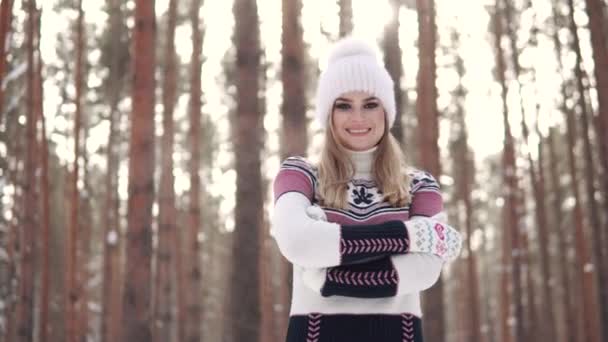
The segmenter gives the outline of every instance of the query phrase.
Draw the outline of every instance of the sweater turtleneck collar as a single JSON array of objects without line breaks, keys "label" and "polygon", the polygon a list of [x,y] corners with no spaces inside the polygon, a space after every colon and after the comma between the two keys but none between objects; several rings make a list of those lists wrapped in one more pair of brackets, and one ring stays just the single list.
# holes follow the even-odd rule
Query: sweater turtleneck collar
[{"label": "sweater turtleneck collar", "polygon": [[355,176],[367,176],[371,175],[374,158],[374,153],[377,149],[377,145],[367,150],[361,151],[355,151],[346,149],[354,165],[355,169]]}]

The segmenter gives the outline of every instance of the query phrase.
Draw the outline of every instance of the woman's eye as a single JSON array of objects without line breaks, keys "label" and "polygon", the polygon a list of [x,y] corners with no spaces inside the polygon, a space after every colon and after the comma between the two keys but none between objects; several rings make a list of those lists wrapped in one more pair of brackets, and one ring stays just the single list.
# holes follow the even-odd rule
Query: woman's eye
[{"label": "woman's eye", "polygon": [[378,107],[378,103],[376,102],[370,102],[365,104],[365,108],[369,109],[373,109]]},{"label": "woman's eye", "polygon": [[346,103],[337,103],[335,106],[336,109],[342,110],[346,110],[350,109],[350,104]]}]

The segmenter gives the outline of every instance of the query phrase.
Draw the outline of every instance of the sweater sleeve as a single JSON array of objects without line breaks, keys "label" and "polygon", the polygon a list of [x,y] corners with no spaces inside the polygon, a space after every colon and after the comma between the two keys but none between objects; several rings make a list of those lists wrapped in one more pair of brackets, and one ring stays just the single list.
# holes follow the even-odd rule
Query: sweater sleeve
[{"label": "sweater sleeve", "polygon": [[418,292],[425,290],[432,286],[439,278],[444,261],[436,255],[425,253],[409,253],[400,255],[387,256],[380,259],[360,264],[346,265],[327,268],[306,268],[302,270],[302,277],[305,284],[310,288],[326,297],[335,295],[362,298],[376,298],[396,296]]},{"label": "sweater sleeve", "polygon": [[410,173],[411,180],[410,189],[412,196],[412,202],[410,206],[410,217],[414,219],[408,222],[408,234],[410,241],[409,253],[405,254],[393,255],[361,265],[348,265],[322,269],[305,269],[302,274],[304,281],[309,287],[325,296],[339,295],[344,296],[368,298],[387,297],[422,291],[429,288],[439,279],[444,261],[456,259],[461,247],[460,233],[444,223],[443,203],[438,184],[433,176],[428,173],[416,170]]},{"label": "sweater sleeve", "polygon": [[281,252],[291,263],[304,267],[316,268],[359,263],[375,259],[392,254],[399,254],[406,253],[409,248],[408,229],[403,221],[388,221],[380,224],[368,225],[342,225],[313,219],[306,214],[306,209],[312,205],[315,185],[314,171],[303,159],[288,158],[283,164],[274,182],[275,205],[272,220],[272,228],[271,233],[275,239]]}]

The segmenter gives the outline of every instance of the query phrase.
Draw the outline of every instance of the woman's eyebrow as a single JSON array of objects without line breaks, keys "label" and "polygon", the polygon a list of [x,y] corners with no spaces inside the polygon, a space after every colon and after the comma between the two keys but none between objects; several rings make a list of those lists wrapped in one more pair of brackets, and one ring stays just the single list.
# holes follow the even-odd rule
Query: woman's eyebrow
[{"label": "woman's eyebrow", "polygon": [[364,100],[364,102],[373,101],[373,100],[377,100],[377,98],[373,96],[371,97],[369,97]]},{"label": "woman's eyebrow", "polygon": [[348,102],[352,102],[352,100],[346,98],[338,97],[335,101],[335,102],[339,101]]}]

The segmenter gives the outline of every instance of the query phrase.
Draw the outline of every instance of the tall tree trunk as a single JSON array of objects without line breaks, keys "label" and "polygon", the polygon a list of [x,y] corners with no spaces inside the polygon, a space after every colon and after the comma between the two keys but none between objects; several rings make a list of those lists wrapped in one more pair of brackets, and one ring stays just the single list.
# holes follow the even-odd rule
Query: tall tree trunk
[{"label": "tall tree trunk", "polygon": [[40,51],[40,36],[41,28],[40,24],[41,12],[39,12],[38,20],[37,41],[37,62],[35,78],[35,100],[36,114],[41,123],[40,143],[41,183],[40,185],[42,194],[41,199],[42,219],[41,226],[42,230],[41,235],[41,270],[40,301],[38,339],[39,342],[47,342],[49,330],[48,322],[49,312],[49,283],[50,235],[50,204],[49,181],[49,167],[48,162],[49,152],[48,141],[46,135],[46,127],[43,109],[43,100],[42,58]]},{"label": "tall tree trunk", "polygon": [[124,244],[121,237],[118,190],[119,146],[118,128],[121,114],[118,108],[124,86],[124,79],[123,70],[126,69],[125,61],[121,59],[121,39],[125,33],[125,29],[122,5],[119,0],[110,0],[109,5],[109,28],[111,37],[110,50],[111,59],[107,87],[110,105],[109,114],[109,133],[107,149],[107,169],[105,177],[105,193],[103,223],[104,228],[103,251],[103,276],[102,295],[101,342],[117,341],[120,335],[121,309],[122,298],[121,291],[122,279],[121,248]]},{"label": "tall tree trunk", "polygon": [[576,122],[572,110],[568,108],[563,108],[567,123],[568,153],[569,170],[571,175],[570,186],[574,200],[574,209],[573,222],[574,226],[577,273],[577,277],[582,283],[581,290],[583,314],[585,340],[588,342],[595,342],[600,341],[596,302],[596,290],[594,286],[594,282],[593,273],[585,271],[587,265],[591,265],[591,261],[585,240],[583,228],[583,216],[578,187],[579,180],[577,172],[576,163],[574,152],[577,148],[576,135]]},{"label": "tall tree trunk", "polygon": [[123,321],[122,342],[151,340],[152,317],[151,302],[151,293],[152,215],[152,206],[154,199],[154,168],[155,164],[154,151],[155,57],[155,42],[156,30],[154,0],[135,0],[135,23],[133,35],[133,52],[134,68],[132,98],[131,130],[129,154],[128,220],[126,271],[122,313]]},{"label": "tall tree trunk", "polygon": [[[12,21],[12,9],[14,0],[4,0],[0,5],[0,75],[0,85],[3,84],[4,76],[6,71],[7,61],[7,43],[10,32],[11,25]],[[2,123],[3,115],[3,100],[4,90],[0,86],[0,123]]]},{"label": "tall tree trunk", "polygon": [[260,53],[259,27],[256,0],[236,0],[233,9],[236,23],[235,34],[237,77],[237,108],[235,120],[234,141],[235,160],[237,179],[232,277],[230,282],[231,316],[234,320],[233,327],[233,341],[248,341],[257,342],[259,338],[260,315],[259,280],[259,243],[263,220],[263,197],[260,152],[263,146],[262,115],[258,96],[260,85]]},{"label": "tall tree trunk", "polygon": [[[562,88],[563,103],[562,108],[566,121],[567,126],[568,156],[568,161],[570,177],[570,187],[574,200],[573,219],[576,255],[576,275],[581,284],[581,294],[583,311],[582,315],[584,324],[584,328],[582,332],[585,341],[590,342],[600,341],[600,328],[598,320],[598,309],[596,303],[597,290],[594,283],[593,272],[587,272],[585,269],[591,262],[584,235],[583,226],[583,216],[578,185],[579,181],[574,151],[577,151],[576,131],[577,133],[576,122],[573,111],[567,107],[566,103],[567,97],[566,90]],[[556,50],[561,52],[561,46],[558,38],[555,37]]]},{"label": "tall tree trunk", "polygon": [[[559,265],[561,265],[561,279],[564,293],[569,294],[573,293],[574,288],[570,282],[569,271],[567,259],[567,243],[565,233],[572,231],[563,227],[562,212],[562,203],[564,197],[561,188],[559,179],[558,160],[556,149],[557,131],[557,127],[551,127],[549,135],[549,151],[550,163],[551,185],[554,195],[552,208],[556,218],[554,223],[561,234],[557,234],[558,244]],[[564,313],[564,319],[562,326],[568,342],[574,342],[578,333],[574,308],[573,297],[568,295],[562,296],[562,302]],[[561,44],[558,33],[558,10],[554,4],[552,9],[554,29],[552,36],[557,62],[558,60],[559,70],[563,70],[563,64],[561,58]],[[562,80],[561,90],[562,100],[562,110],[565,110],[565,103],[567,96],[565,80]]]},{"label": "tall tree trunk", "polygon": [[394,90],[396,105],[396,115],[394,125],[392,128],[392,132],[395,137],[400,143],[404,144],[404,135],[402,121],[402,113],[404,96],[401,87],[401,80],[403,73],[402,58],[402,54],[399,43],[399,14],[402,3],[398,0],[391,0],[392,12],[392,16],[386,27],[383,43],[384,53],[384,62],[389,73],[394,82]]},{"label": "tall tree trunk", "polygon": [[[517,341],[527,340],[531,322],[525,319],[523,300],[523,292],[522,269],[528,257],[526,232],[521,231],[520,227],[521,217],[519,208],[526,208],[525,204],[521,203],[525,198],[519,187],[519,181],[516,172],[516,161],[515,142],[509,126],[508,112],[504,111],[505,134],[506,138],[505,149],[505,165],[507,175],[505,179],[508,187],[507,204],[505,207],[508,212],[509,225],[512,236],[513,264],[513,298],[515,302],[515,318],[516,320],[515,329]],[[513,4],[509,1],[503,1],[504,19],[505,34],[509,40],[511,51],[511,60],[513,67],[514,79],[518,81],[520,91],[519,78],[521,72],[518,59],[518,52],[516,40],[515,19],[513,13]],[[520,93],[520,107],[522,111],[522,121],[525,117],[523,102],[523,98]],[[506,92],[504,92],[503,101],[505,108],[507,107],[507,101]],[[527,139],[527,128],[524,121],[521,122],[524,128],[524,134]],[[533,165],[530,172],[534,172]],[[529,305],[534,305],[534,303],[529,303]],[[509,172],[509,168],[513,171]]]},{"label": "tall tree trunk", "polygon": [[[513,13],[513,6],[509,1],[505,1],[505,15],[507,34],[509,40],[511,51],[511,62],[513,66],[514,78],[517,80],[519,95],[521,114],[521,124],[524,143],[527,147],[528,171],[532,187],[535,204],[535,216],[538,233],[541,264],[542,283],[543,287],[542,296],[542,300],[544,311],[546,315],[546,324],[539,328],[543,330],[542,339],[554,341],[553,333],[555,330],[555,316],[552,297],[552,289],[549,283],[551,275],[549,262],[547,217],[544,196],[544,184],[540,183],[538,178],[535,164],[532,158],[531,149],[529,146],[529,130],[526,121],[525,108],[523,102],[522,86],[519,80],[522,73],[521,67],[519,61],[519,57],[515,24],[515,19]],[[537,329],[537,325],[532,322],[526,326],[531,329],[528,333],[532,333],[532,329]],[[530,40],[535,41],[536,27],[533,26]],[[534,291],[532,279],[528,279],[528,289]],[[528,305],[533,309],[529,312],[534,312],[534,302],[528,300]],[[531,267],[530,263],[525,263],[529,266],[525,269],[529,271]],[[529,247],[524,249],[529,251]],[[535,318],[533,313],[531,318]],[[526,259],[530,260],[529,255]]]},{"label": "tall tree trunk", "polygon": [[[458,105],[457,114],[457,123],[459,127],[458,146],[457,160],[454,164],[460,166],[460,178],[457,182],[459,189],[457,192],[464,207],[464,220],[467,239],[466,248],[467,252],[466,269],[466,289],[468,292],[468,300],[466,313],[463,317],[469,317],[470,323],[470,329],[467,341],[472,342],[482,342],[481,328],[478,273],[476,255],[471,246],[473,231],[473,208],[471,192],[475,177],[474,161],[469,151],[468,142],[468,135],[464,110],[461,105]],[[456,55],[456,68],[461,80],[457,90],[457,95],[460,99],[464,100],[465,95],[462,83],[462,78],[465,72],[462,58]],[[455,43],[458,43],[458,38],[455,38]]]},{"label": "tall tree trunk", "polygon": [[[438,140],[439,134],[437,100],[435,51],[436,47],[436,32],[434,0],[416,0],[417,7],[419,28],[419,68],[417,81],[417,98],[416,109],[418,121],[418,144],[419,148],[418,163],[423,169],[429,172],[439,179],[441,173]],[[440,277],[435,285],[423,293],[424,329],[427,340],[434,341],[445,341],[445,323],[443,299],[443,282]]]},{"label": "tall tree trunk", "polygon": [[[172,294],[176,288],[172,279],[174,267],[174,244],[177,226],[176,220],[177,218],[175,198],[173,167],[174,139],[174,121],[173,116],[176,99],[177,74],[175,44],[175,31],[177,14],[178,0],[170,0],[167,18],[166,37],[163,74],[163,133],[161,145],[161,176],[158,196],[159,208],[158,241],[158,248],[156,270],[154,308],[155,312],[154,341],[159,342],[172,341],[171,331],[173,323],[181,325],[185,322],[178,320],[174,320],[172,306]],[[180,307],[178,313],[185,309]],[[183,341],[183,336],[180,336],[180,341]]]},{"label": "tall tree trunk", "polygon": [[[573,38],[572,47],[576,54],[575,72],[576,84],[578,95],[577,99],[582,127],[582,136],[584,145],[585,167],[585,180],[587,200],[590,212],[590,222],[593,234],[593,250],[597,273],[597,284],[599,291],[599,300],[600,315],[599,320],[600,336],[606,336],[607,332],[604,327],[608,322],[608,277],[603,250],[607,232],[608,226],[602,227],[602,224],[597,201],[595,197],[595,175],[591,143],[590,138],[589,116],[587,108],[586,97],[586,90],[583,84],[584,73],[583,68],[583,61],[580,46],[580,42],[576,24],[574,17],[574,5],[573,0],[568,0],[569,12],[569,27]],[[597,138],[600,142],[600,147],[603,139],[605,140],[606,130]],[[608,95],[608,91],[600,94],[598,82],[598,96]],[[604,64],[604,73],[608,73],[608,64]],[[603,110],[608,110],[608,100],[606,106]],[[599,64],[596,64],[597,67],[603,67]],[[603,56],[608,58],[608,53]],[[608,190],[608,181],[606,189]]]},{"label": "tall tree trunk", "polygon": [[352,4],[352,0],[339,0],[339,20],[340,18],[339,27],[339,37],[343,37],[347,36],[351,34],[353,30],[353,21]]},{"label": "tall tree trunk", "polygon": [[305,156],[308,143],[306,108],[305,90],[307,85],[305,67],[305,51],[302,28],[300,22],[301,0],[283,0],[282,35],[282,53],[281,76],[283,87],[283,101],[281,110],[283,116],[281,138],[281,159],[296,155]]},{"label": "tall tree trunk", "polygon": [[[300,19],[302,4],[301,0],[282,0],[282,33],[281,40],[282,44],[281,77],[283,88],[283,100],[281,110],[283,116],[281,138],[281,159],[295,155],[306,156],[308,143],[305,90],[307,85],[305,66],[305,48],[303,38],[303,31]],[[279,283],[279,300],[281,311],[277,312],[277,324],[276,329],[280,331],[280,340],[284,340],[287,329],[289,309],[291,301],[292,265],[281,257],[278,261],[280,268],[280,273],[285,281]]]},{"label": "tall tree trunk", "polygon": [[[8,223],[9,227],[7,246],[8,268],[7,275],[7,279],[17,279],[18,275],[17,268],[20,237],[21,226],[24,208],[21,206],[25,203],[23,191],[24,177],[23,172],[20,172],[21,165],[25,158],[24,148],[25,142],[23,130],[20,125],[15,128],[13,139],[7,142],[9,146],[14,145],[9,149],[15,152],[8,168],[9,172],[8,178],[11,183],[15,185],[14,199],[11,208],[11,218]],[[7,304],[6,333],[6,341],[12,341],[17,339],[16,334],[17,316],[19,309],[20,302],[18,297],[12,295],[20,289],[16,287],[14,282],[8,282],[7,296],[6,300]]]},{"label": "tall tree trunk", "polygon": [[[91,239],[93,226],[92,210],[90,198],[96,198],[89,180],[89,159],[87,154],[83,152],[83,172],[84,196],[80,199],[82,206],[80,217],[80,224],[79,228],[80,236],[77,247],[79,249],[78,253],[80,266],[78,269],[80,282],[79,287],[81,302],[77,316],[78,324],[78,340],[85,342],[88,340],[89,316],[88,302],[89,304],[90,293],[88,285],[90,280],[90,271],[89,267],[91,259]],[[87,116],[82,116],[83,134],[83,143],[82,150],[86,152],[90,124]]]},{"label": "tall tree trunk", "polygon": [[28,97],[26,107],[26,145],[24,165],[25,180],[23,184],[23,202],[21,220],[21,231],[19,244],[21,273],[19,279],[19,291],[17,307],[16,322],[17,332],[16,330],[17,342],[33,342],[34,318],[34,276],[35,268],[34,251],[36,238],[36,228],[34,220],[34,213],[38,211],[36,205],[33,209],[31,203],[36,203],[35,199],[36,173],[35,147],[36,141],[36,110],[34,101],[35,85],[35,71],[34,49],[37,12],[35,0],[30,0],[26,3],[27,9],[27,31],[25,40],[27,56],[27,66],[26,77]]},{"label": "tall tree trunk", "polygon": [[188,256],[187,261],[188,268],[187,275],[188,289],[186,310],[188,314],[185,329],[187,342],[198,342],[202,336],[200,331],[202,311],[201,305],[202,289],[201,279],[202,277],[200,257],[200,243],[199,235],[202,231],[201,224],[201,183],[200,179],[201,157],[201,74],[203,34],[200,26],[199,11],[201,4],[201,0],[192,0],[190,9],[193,38],[193,47],[191,59],[190,80],[190,106],[189,110],[190,118],[189,142],[191,151],[189,166],[190,178],[188,236],[186,240],[188,245],[186,251]]},{"label": "tall tree trunk", "polygon": [[[500,320],[502,342],[511,342],[513,339],[510,322],[511,295],[509,285],[513,283],[513,298],[521,294],[520,287],[520,279],[516,278],[517,272],[513,272],[513,278],[511,282],[511,269],[519,263],[513,258],[513,251],[518,248],[518,222],[515,204],[515,197],[517,187],[515,173],[515,157],[514,144],[508,119],[507,96],[507,87],[505,78],[506,68],[505,56],[501,43],[503,35],[502,11],[501,0],[496,0],[492,21],[495,38],[496,58],[496,75],[501,86],[502,109],[504,133],[502,165],[502,173],[504,188],[504,205],[502,211],[503,228],[501,293],[499,306],[501,311]],[[517,341],[522,341],[521,331],[517,336]],[[521,322],[516,323],[521,326]]]},{"label": "tall tree trunk", "polygon": [[66,333],[68,342],[80,342],[78,327],[78,318],[79,306],[82,305],[78,267],[79,263],[78,247],[79,235],[79,197],[78,184],[80,152],[80,139],[83,92],[83,83],[84,27],[84,12],[82,6],[82,0],[77,1],[77,11],[78,11],[76,40],[75,83],[76,94],[74,99],[75,103],[74,124],[74,162],[71,174],[70,188],[71,192],[70,199],[71,206],[70,211],[68,258],[68,263],[67,272],[68,282],[67,287],[68,291],[66,312]]},{"label": "tall tree trunk", "polygon": [[[589,19],[589,26],[593,59],[594,63],[594,71],[598,103],[598,111],[597,120],[595,120],[600,148],[600,154],[603,167],[604,212],[608,212],[608,133],[608,93],[608,24],[606,24],[608,17],[606,13],[606,4],[599,0],[585,0],[586,8],[586,12]],[[606,302],[602,302],[603,309],[602,326],[608,325],[608,308]],[[606,234],[603,244],[608,243],[608,216],[604,221],[603,230]],[[604,285],[600,290],[602,293],[602,300],[608,300],[608,286]],[[608,274],[608,252],[606,253],[604,269],[599,272],[605,275]],[[608,332],[604,331],[606,336]]]},{"label": "tall tree trunk", "polygon": [[262,234],[260,234],[260,246],[261,246],[259,262],[260,274],[260,288],[261,318],[259,337],[259,341],[266,341],[270,342],[275,341],[284,340],[284,337],[279,337],[274,333],[276,328],[273,325],[276,315],[274,311],[273,298],[273,294],[274,290],[272,284],[272,279],[273,275],[270,257],[270,247],[272,242],[267,233],[269,230],[269,224],[264,220],[262,227]]}]

